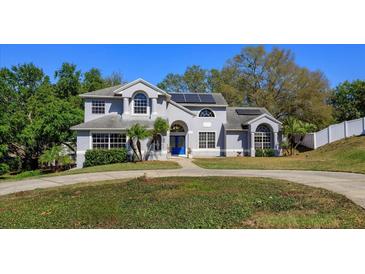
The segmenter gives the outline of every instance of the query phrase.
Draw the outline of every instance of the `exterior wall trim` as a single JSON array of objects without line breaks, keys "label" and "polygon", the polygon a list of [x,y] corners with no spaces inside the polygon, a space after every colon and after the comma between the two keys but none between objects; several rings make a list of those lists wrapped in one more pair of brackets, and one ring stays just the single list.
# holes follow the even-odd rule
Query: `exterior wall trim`
[{"label": "exterior wall trim", "polygon": [[92,98],[90,99],[95,98],[122,98],[116,95],[112,96],[106,95],[94,95],[80,94],[79,97],[84,98]]},{"label": "exterior wall trim", "polygon": [[255,122],[260,119],[265,118],[266,118],[272,121],[281,125],[282,125],[282,123],[273,117],[265,113],[263,114],[262,114],[259,116],[252,119],[247,122],[249,124],[253,124],[251,123]]},{"label": "exterior wall trim", "polygon": [[240,131],[244,132],[248,132],[251,130],[247,129],[225,129],[225,131],[239,131],[240,133]]},{"label": "exterior wall trim", "polygon": [[185,106],[192,107],[202,107],[206,108],[213,107],[228,107],[228,105],[221,105],[217,104],[213,105],[201,104],[179,104],[181,105],[187,107]]},{"label": "exterior wall trim", "polygon": [[[126,128],[72,128],[74,127],[70,128],[71,130],[80,131],[119,131],[123,130],[125,131],[128,129]],[[149,129],[153,129],[151,128],[146,128]]]}]

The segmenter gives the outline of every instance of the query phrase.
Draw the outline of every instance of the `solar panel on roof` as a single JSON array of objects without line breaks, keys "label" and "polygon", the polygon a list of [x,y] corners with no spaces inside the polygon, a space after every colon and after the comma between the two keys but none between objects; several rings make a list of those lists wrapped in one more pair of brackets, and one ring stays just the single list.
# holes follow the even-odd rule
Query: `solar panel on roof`
[{"label": "solar panel on roof", "polygon": [[200,103],[200,99],[198,94],[185,94],[185,102],[188,103]]},{"label": "solar panel on roof", "polygon": [[236,109],[236,113],[239,115],[260,115],[261,113],[262,112],[258,109]]},{"label": "solar panel on roof", "polygon": [[171,95],[171,99],[176,102],[179,103],[185,103],[185,99],[184,94],[175,93]]},{"label": "solar panel on roof", "polygon": [[213,95],[209,94],[199,94],[200,99],[201,103],[214,104],[216,103],[214,98]]}]

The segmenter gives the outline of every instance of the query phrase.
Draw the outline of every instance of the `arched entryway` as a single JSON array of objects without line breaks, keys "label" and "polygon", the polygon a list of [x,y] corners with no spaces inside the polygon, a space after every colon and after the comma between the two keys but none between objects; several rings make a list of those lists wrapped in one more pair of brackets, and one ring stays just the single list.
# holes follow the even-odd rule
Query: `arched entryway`
[{"label": "arched entryway", "polygon": [[171,124],[170,131],[170,149],[171,155],[181,156],[185,156],[187,152],[187,140],[186,136],[188,131],[187,125],[184,122],[180,121],[175,121],[175,122]]}]

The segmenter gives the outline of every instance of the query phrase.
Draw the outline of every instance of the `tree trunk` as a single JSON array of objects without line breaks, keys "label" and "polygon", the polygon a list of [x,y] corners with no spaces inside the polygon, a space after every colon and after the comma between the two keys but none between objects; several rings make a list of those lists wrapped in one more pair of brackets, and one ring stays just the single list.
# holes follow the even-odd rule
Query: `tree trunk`
[{"label": "tree trunk", "polygon": [[133,152],[132,161],[134,162],[135,157],[134,156],[138,157],[137,158],[139,157],[134,143],[132,139],[129,139],[130,147],[132,148]]},{"label": "tree trunk", "polygon": [[290,155],[293,156],[294,152],[294,136],[292,135],[290,135],[289,139],[290,151]]},{"label": "tree trunk", "polygon": [[155,137],[154,135],[148,147],[148,151],[147,151],[145,159],[146,161],[148,160],[153,147],[155,143]]},{"label": "tree trunk", "polygon": [[140,161],[144,161],[143,160],[141,149],[141,144],[139,138],[137,141],[137,145],[139,156]]},{"label": "tree trunk", "polygon": [[296,149],[303,141],[304,137],[304,134],[302,137],[301,135],[298,143],[297,142],[294,148]]}]

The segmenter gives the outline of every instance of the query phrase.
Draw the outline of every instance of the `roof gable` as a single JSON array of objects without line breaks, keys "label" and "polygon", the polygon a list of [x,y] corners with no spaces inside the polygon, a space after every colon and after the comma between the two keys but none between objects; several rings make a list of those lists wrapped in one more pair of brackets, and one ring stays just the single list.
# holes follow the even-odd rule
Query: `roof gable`
[{"label": "roof gable", "polygon": [[[115,90],[114,89],[114,94],[117,95],[121,95],[124,97],[132,97],[133,93],[138,90],[147,91],[153,91],[158,95],[164,95],[170,98],[170,95],[166,92],[154,85],[148,82],[141,78],[138,79],[133,81],[127,84],[122,86]],[[150,98],[156,97],[151,94]]]},{"label": "roof gable", "polygon": [[[282,124],[281,122],[276,119],[268,112],[266,108],[254,107],[228,107],[227,110],[227,123],[225,126],[226,130],[242,130],[244,126],[250,125],[251,124],[263,118],[266,118],[280,125]],[[247,114],[238,114],[239,112],[244,113],[249,113]],[[245,110],[243,111],[236,111],[238,110]]]},{"label": "roof gable", "polygon": [[272,121],[281,125],[283,123],[281,122],[280,121],[276,119],[272,116],[266,113],[263,114],[261,114],[261,115],[254,118],[248,121],[248,125],[249,124],[253,123],[263,118],[266,118]]}]

